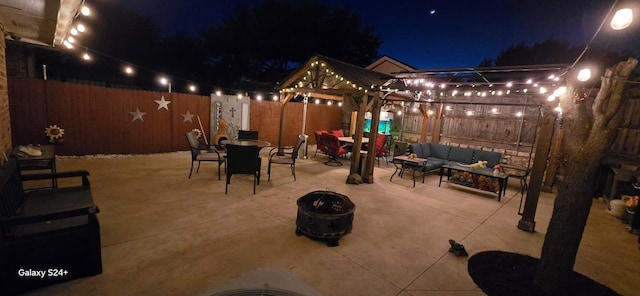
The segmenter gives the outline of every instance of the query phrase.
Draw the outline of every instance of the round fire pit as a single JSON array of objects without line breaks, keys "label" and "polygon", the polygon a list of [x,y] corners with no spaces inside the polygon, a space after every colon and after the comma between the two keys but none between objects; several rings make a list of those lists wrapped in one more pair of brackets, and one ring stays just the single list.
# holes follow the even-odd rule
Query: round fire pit
[{"label": "round fire pit", "polygon": [[295,233],[299,236],[303,234],[309,237],[318,239],[327,240],[327,246],[331,247],[338,246],[338,240],[345,235],[351,232],[352,228],[352,224],[355,208],[355,204],[345,195],[330,191],[313,191],[303,196],[297,200],[297,204],[298,208]]}]

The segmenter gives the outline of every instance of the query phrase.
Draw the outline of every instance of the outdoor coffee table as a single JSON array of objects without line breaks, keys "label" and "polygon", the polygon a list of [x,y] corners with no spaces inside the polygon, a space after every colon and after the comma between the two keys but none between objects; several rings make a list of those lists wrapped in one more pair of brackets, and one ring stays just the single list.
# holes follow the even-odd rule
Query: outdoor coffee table
[{"label": "outdoor coffee table", "polygon": [[[417,170],[422,171],[428,160],[427,159],[415,157],[416,158],[410,158],[406,155],[401,155],[399,156],[394,156],[392,163],[395,167],[395,172],[391,175],[390,180],[391,181],[395,174],[399,172],[398,176],[402,176],[405,169],[409,169],[412,171],[413,183],[413,187],[415,187],[415,171]],[[423,176],[423,183],[424,181],[424,172],[422,172]]]},{"label": "outdoor coffee table", "polygon": [[[497,193],[498,197],[498,201],[500,201],[503,194],[506,194],[507,183],[509,175],[504,173],[493,173],[492,171],[484,170],[476,170],[470,167],[459,165],[444,164],[440,169],[440,173],[439,188],[446,169],[447,182],[480,190]],[[455,175],[451,175],[453,171]]]}]

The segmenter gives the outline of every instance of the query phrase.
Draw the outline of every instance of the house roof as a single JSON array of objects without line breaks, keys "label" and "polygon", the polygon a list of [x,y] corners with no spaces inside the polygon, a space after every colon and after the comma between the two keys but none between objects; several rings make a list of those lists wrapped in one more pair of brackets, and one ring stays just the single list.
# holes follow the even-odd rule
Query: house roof
[{"label": "house roof", "polygon": [[278,89],[284,92],[296,92],[311,93],[317,96],[329,96],[333,99],[341,99],[343,95],[361,96],[368,92],[385,88],[403,86],[393,76],[386,74],[366,69],[365,68],[320,55],[315,55],[293,72],[279,84]]},{"label": "house roof", "polygon": [[[367,69],[385,73],[390,74],[394,72],[409,71],[415,71],[419,69],[391,57],[384,55],[365,68]],[[391,71],[385,71],[389,69]]]},{"label": "house roof", "polygon": [[78,11],[84,1],[80,0],[0,0],[0,24],[5,35],[15,40],[25,42],[42,45],[53,46],[61,45],[71,30],[74,18],[78,15]]}]

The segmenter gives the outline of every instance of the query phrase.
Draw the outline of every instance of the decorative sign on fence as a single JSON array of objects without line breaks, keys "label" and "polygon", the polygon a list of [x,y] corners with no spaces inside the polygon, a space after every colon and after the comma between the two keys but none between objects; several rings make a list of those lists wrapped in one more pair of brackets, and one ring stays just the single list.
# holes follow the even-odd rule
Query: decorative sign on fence
[{"label": "decorative sign on fence", "polygon": [[237,130],[242,129],[250,129],[250,98],[246,96],[218,95],[214,93],[211,96],[210,133],[214,135],[218,133],[220,127],[217,122],[221,119],[225,119],[228,125],[225,133],[233,138],[237,134]]}]

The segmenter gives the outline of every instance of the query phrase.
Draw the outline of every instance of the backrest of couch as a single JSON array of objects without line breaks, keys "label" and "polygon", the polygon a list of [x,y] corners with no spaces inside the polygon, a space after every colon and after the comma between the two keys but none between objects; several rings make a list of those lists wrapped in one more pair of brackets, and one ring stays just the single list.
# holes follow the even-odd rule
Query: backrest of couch
[{"label": "backrest of couch", "polygon": [[501,153],[497,152],[488,151],[482,150],[474,150],[474,158],[473,162],[483,161],[487,161],[487,167],[491,168],[497,164],[501,164]]},{"label": "backrest of couch", "polygon": [[445,145],[437,143],[429,143],[430,147],[429,146],[430,153],[430,157],[433,157],[443,159],[447,159],[450,151],[450,146]]},{"label": "backrest of couch", "polygon": [[420,158],[426,158],[431,156],[430,146],[429,143],[419,143],[422,154],[422,157]]},{"label": "backrest of couch", "polygon": [[473,163],[474,150],[473,149],[457,147],[451,147],[450,150],[449,154],[447,159],[450,161],[460,162],[461,163],[468,164]]},{"label": "backrest of couch", "polygon": [[421,158],[425,158],[424,157],[422,150],[420,146],[420,143],[413,143],[409,145],[409,150],[411,153],[415,153],[417,157]]}]

